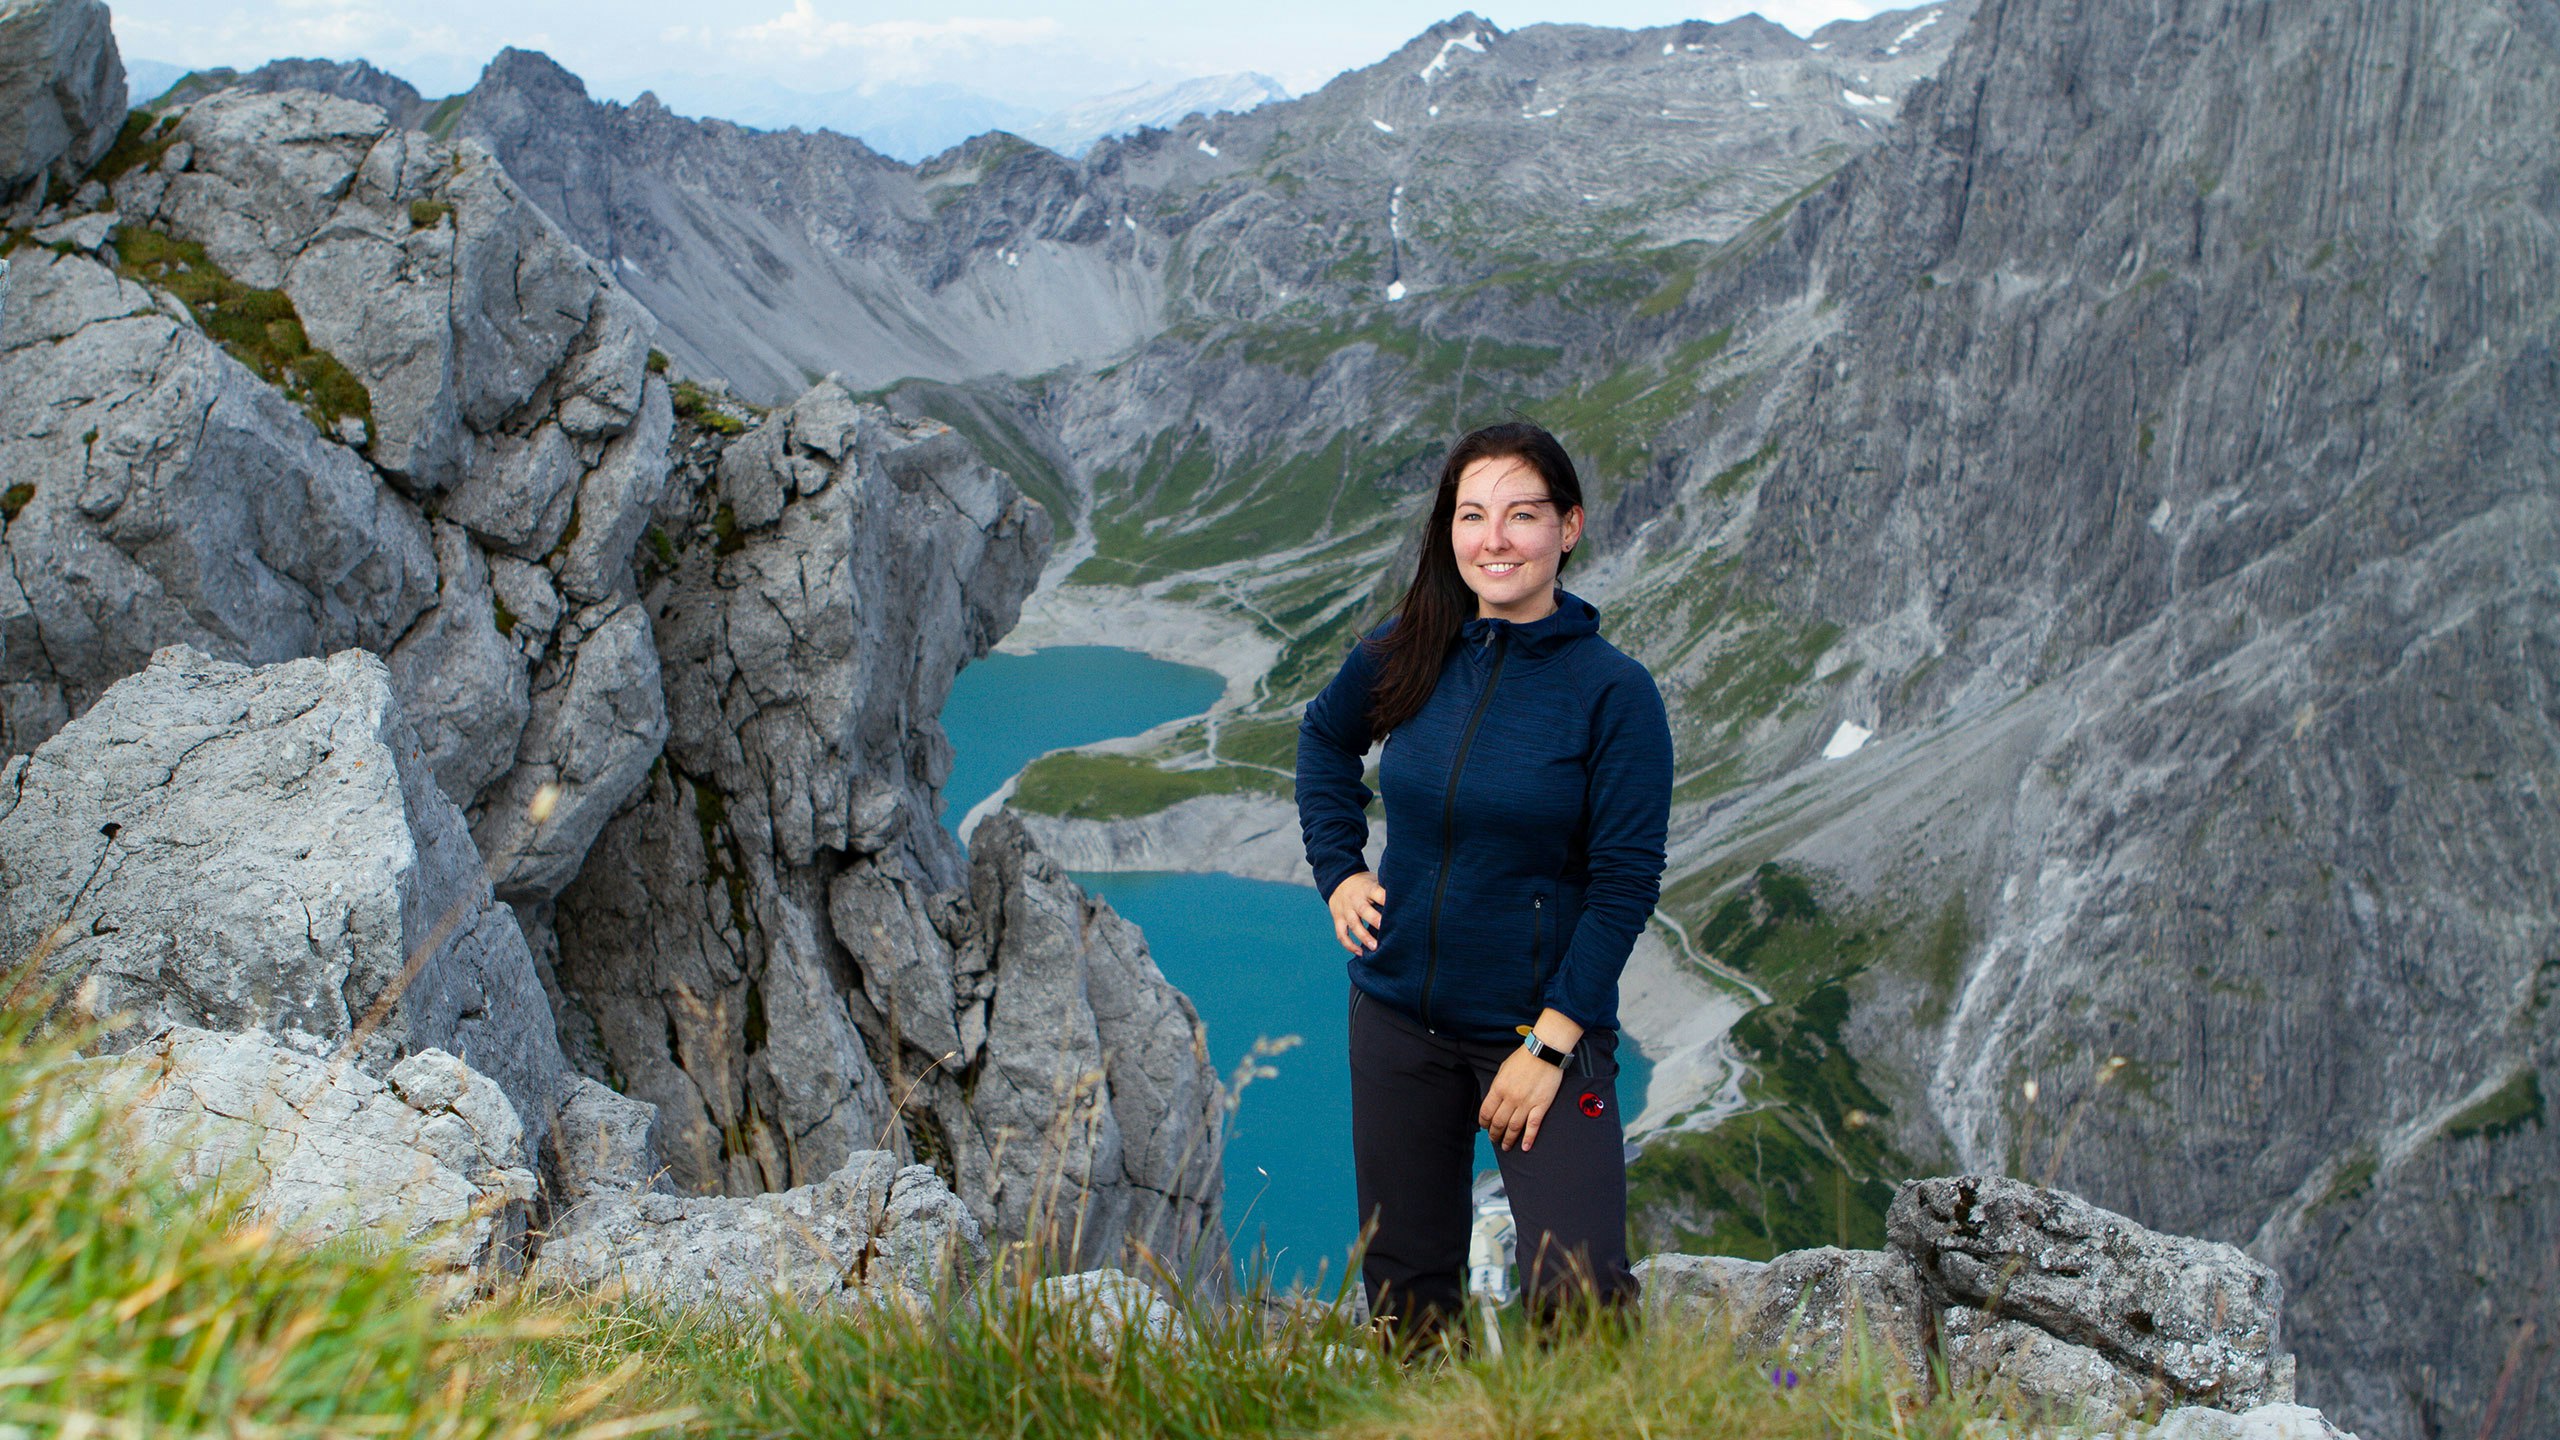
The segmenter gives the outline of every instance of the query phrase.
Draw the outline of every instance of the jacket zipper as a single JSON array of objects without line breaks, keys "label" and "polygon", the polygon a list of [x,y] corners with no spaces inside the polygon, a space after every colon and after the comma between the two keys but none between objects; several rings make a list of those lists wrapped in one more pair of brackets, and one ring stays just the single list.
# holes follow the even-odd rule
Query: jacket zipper
[{"label": "jacket zipper", "polygon": [[1543,910],[1545,895],[1539,892],[1533,894],[1532,943],[1529,955],[1531,982],[1529,1006],[1533,1023],[1540,1008],[1537,1002],[1543,979],[1539,969],[1543,953]]},{"label": "jacket zipper", "polygon": [[1430,1005],[1438,960],[1438,937],[1441,909],[1451,865],[1450,854],[1454,844],[1454,808],[1461,774],[1475,733],[1496,687],[1507,653],[1507,633],[1496,633],[1494,657],[1485,685],[1463,730],[1451,764],[1444,801],[1440,873],[1435,888],[1428,930],[1429,941],[1425,980],[1421,998],[1420,1017],[1426,1029],[1433,1027]]}]

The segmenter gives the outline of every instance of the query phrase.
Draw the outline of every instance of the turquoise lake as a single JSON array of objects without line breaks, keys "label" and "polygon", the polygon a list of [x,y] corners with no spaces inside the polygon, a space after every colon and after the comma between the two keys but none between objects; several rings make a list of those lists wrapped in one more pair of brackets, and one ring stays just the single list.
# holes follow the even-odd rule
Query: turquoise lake
[{"label": "turquoise lake", "polygon": [[[1252,1081],[1230,1121],[1225,1153],[1226,1217],[1237,1262],[1247,1265],[1261,1246],[1276,1282],[1338,1280],[1358,1226],[1350,1159],[1344,956],[1332,937],[1325,909],[1311,888],[1210,873],[1076,873],[1077,881],[1141,928],[1163,974],[1193,1000],[1206,1026],[1212,1060],[1225,1080],[1258,1039],[1297,1036],[1301,1044],[1265,1062],[1278,1074]],[[1224,688],[1216,674],[1112,647],[1059,647],[1025,655],[993,654],[959,675],[941,719],[956,751],[943,819],[951,826],[1037,754],[1132,733],[1209,709]],[[1621,1113],[1640,1114],[1650,1066],[1631,1044],[1622,1044]],[[1495,1166],[1490,1144],[1478,1136],[1478,1169]]]}]

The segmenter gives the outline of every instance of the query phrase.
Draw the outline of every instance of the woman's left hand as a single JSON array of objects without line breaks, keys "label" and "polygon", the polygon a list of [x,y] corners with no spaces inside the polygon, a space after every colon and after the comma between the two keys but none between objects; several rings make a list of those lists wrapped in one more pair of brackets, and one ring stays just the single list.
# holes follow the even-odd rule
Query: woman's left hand
[{"label": "woman's left hand", "polygon": [[1480,1107],[1479,1126],[1489,1132],[1497,1150],[1508,1150],[1516,1142],[1524,1152],[1532,1148],[1544,1116],[1561,1087],[1562,1070],[1520,1048],[1502,1063]]}]

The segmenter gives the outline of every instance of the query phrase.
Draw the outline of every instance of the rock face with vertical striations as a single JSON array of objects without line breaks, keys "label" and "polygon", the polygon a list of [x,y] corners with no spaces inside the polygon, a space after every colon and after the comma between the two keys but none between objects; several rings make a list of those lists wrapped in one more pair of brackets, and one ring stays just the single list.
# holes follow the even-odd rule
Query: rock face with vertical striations
[{"label": "rock face with vertical striations", "polygon": [[575,1055],[661,1108],[670,1177],[681,1191],[744,1194],[808,1184],[882,1143],[933,1161],[989,1234],[1016,1239],[1058,1217],[1084,1216],[1082,1258],[1121,1259],[1128,1241],[1186,1260],[1200,1235],[1217,1233],[1219,1094],[1189,1005],[1160,977],[1136,936],[1012,833],[964,855],[935,819],[950,755],[935,720],[957,668],[1007,630],[1044,554],[1049,522],[943,425],[906,422],[824,384],[734,441],[686,426],[677,481],[661,505],[646,603],[664,661],[671,725],[664,758],[549,914]]}]

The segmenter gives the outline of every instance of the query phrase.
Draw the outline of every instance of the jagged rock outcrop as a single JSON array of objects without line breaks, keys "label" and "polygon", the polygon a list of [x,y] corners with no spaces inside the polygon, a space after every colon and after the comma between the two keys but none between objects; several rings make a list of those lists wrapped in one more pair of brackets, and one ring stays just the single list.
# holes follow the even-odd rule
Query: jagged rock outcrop
[{"label": "jagged rock outcrop", "polygon": [[2162,1406],[2204,1407],[2238,1414],[2292,1402],[2294,1366],[2279,1344],[2281,1288],[2272,1272],[2229,1246],[2152,1231],[2068,1194],[1995,1175],[1907,1181],[1894,1199],[1889,1248],[1875,1252],[1825,1248],[1785,1253],[1766,1263],[1717,1256],[1655,1255],[1638,1266],[1650,1302],[1720,1330],[1748,1349],[1837,1365],[1863,1347],[1917,1380],[1941,1375],[1960,1388],[2022,1399],[2061,1416],[2104,1420]]},{"label": "jagged rock outcrop", "polygon": [[98,0],[0,0],[0,210],[43,201],[48,183],[74,182],[105,154],[116,138],[125,110],[125,77],[110,27],[109,8]]},{"label": "jagged rock outcrop", "polygon": [[130,1017],[101,1041],[110,1048],[140,1043],[168,1025],[267,1032],[314,1054],[345,1050],[376,1074],[393,1077],[402,1057],[433,1049],[464,1057],[494,1080],[518,1114],[548,1115],[562,1063],[547,999],[513,912],[496,901],[458,809],[441,793],[404,725],[383,663],[359,651],[251,669],[173,646],[34,751],[0,766],[0,955],[43,956],[42,976],[97,1018]]},{"label": "jagged rock outcrop", "polygon": [[[508,857],[499,882],[511,899],[548,896],[645,773],[665,724],[646,622],[633,606],[628,551],[663,483],[669,412],[665,383],[646,374],[650,318],[518,194],[487,156],[389,126],[379,110],[319,95],[224,93],[156,121],[138,162],[114,179],[107,255],[21,253],[16,296],[0,336],[0,464],[16,487],[0,545],[0,741],[28,750],[162,645],[182,642],[253,664],[356,646],[384,654],[441,783],[471,815],[484,852]],[[559,786],[556,816],[538,836],[518,824],[526,800],[545,783]],[[292,325],[305,358],[274,348],[274,324]]]},{"label": "jagged rock outcrop", "polygon": [[1114,1261],[1130,1240],[1179,1260],[1216,1227],[1219,1096],[1191,1010],[1153,968],[1136,933],[1081,894],[1015,831],[982,832],[970,857],[933,820],[950,758],[935,721],[953,674],[1007,629],[1045,551],[1048,521],[942,425],[904,422],[824,384],[735,442],[688,430],[683,469],[658,513],[663,546],[644,598],[665,663],[671,725],[664,758],[634,806],[612,822],[550,917],[574,1054],[660,1108],[676,1188],[742,1194],[806,1184],[884,1142],[934,1162],[993,1236],[1018,1239],[1054,1220],[1083,1239],[1078,1255]]},{"label": "jagged rock outcrop", "polygon": [[[667,1179],[688,1190],[799,1189],[879,1146],[937,1159],[1000,1238],[1029,1223],[1038,1144],[1009,1149],[1007,1126],[1047,1133],[1019,1086],[995,1085],[983,1120],[960,1088],[985,1063],[992,979],[1021,955],[1022,993],[1090,992],[1079,1058],[1110,1076],[1058,1086],[1091,1153],[1049,1184],[1058,1213],[1091,1213],[1090,1253],[1117,1259],[1127,1239],[1176,1255],[1216,1228],[1216,1084],[1166,1058],[1197,1049],[1197,1026],[1124,926],[1061,946],[1033,923],[977,922],[966,856],[932,821],[950,756],[933,721],[953,674],[1008,626],[1044,552],[1046,518],[942,425],[900,423],[827,384],[732,446],[688,428],[697,468],[662,506],[675,425],[669,385],[649,367],[651,318],[531,206],[483,151],[391,127],[380,110],[317,93],[229,90],[135,127],[131,154],[62,209],[63,245],[18,253],[18,289],[0,327],[0,462],[12,483],[0,534],[0,739],[15,748],[87,746],[88,720],[150,734],[156,721],[103,698],[165,643],[201,648],[131,681],[138,706],[208,714],[116,757],[169,771],[190,739],[218,759],[326,704],[270,716],[221,696],[301,683],[302,669],[233,670],[354,645],[381,655],[303,664],[374,686],[353,708],[386,737],[374,759],[275,738],[267,771],[225,773],[215,800],[118,771],[117,818],[45,767],[20,807],[9,933],[22,951],[69,913],[54,962],[109,1009],[228,1028],[264,1023],[323,1048],[343,1041],[436,916],[416,916],[484,858],[506,912],[476,899],[361,1054],[378,1071],[418,1045],[442,1044],[497,1077],[522,1115],[548,1117],[562,1058],[549,1017],[556,1003],[579,1061],[663,1109]],[[251,812],[307,783],[337,785],[331,758],[412,807],[365,815],[377,850],[425,855],[418,883],[386,859],[355,941],[283,927],[313,854]],[[238,870],[285,878],[190,902],[221,870],[158,876],[132,854],[169,843],[163,812],[233,838]],[[171,936],[226,919],[231,969],[158,964]],[[1061,875],[1035,867],[1015,888],[1054,908],[1086,905]],[[587,1192],[586,1159],[543,1157],[561,1202]],[[160,883],[150,895],[75,884],[81,865]],[[591,871],[569,914],[597,928],[554,935],[552,897]],[[506,964],[452,961],[455,947],[504,933]],[[949,973],[938,1021],[904,972]]]},{"label": "jagged rock outcrop", "polygon": [[[1902,1187],[1891,1208],[1888,1233],[1897,1249],[1910,1256],[1935,1299],[2026,1323],[2058,1339],[2099,1352],[2133,1375],[2156,1379],[2181,1401],[2207,1400],[2235,1410],[2292,1397],[2292,1363],[2277,1343],[2283,1285],[2273,1272],[2230,1245],[2159,1234],[2073,1196],[2008,1178],[1970,1176],[1915,1181]],[[1982,1343],[1997,1349],[2001,1337],[1977,1334]]]},{"label": "jagged rock outcrop", "polygon": [[537,1187],[516,1113],[495,1082],[438,1048],[415,1051],[378,1078],[360,1063],[293,1049],[260,1029],[226,1034],[172,1025],[120,1056],[74,1062],[82,1073],[76,1093],[98,1108],[115,1137],[186,1185],[220,1187],[240,1200],[243,1213],[314,1243],[361,1234],[407,1242],[424,1270],[465,1291],[521,1266],[530,1203]]}]

